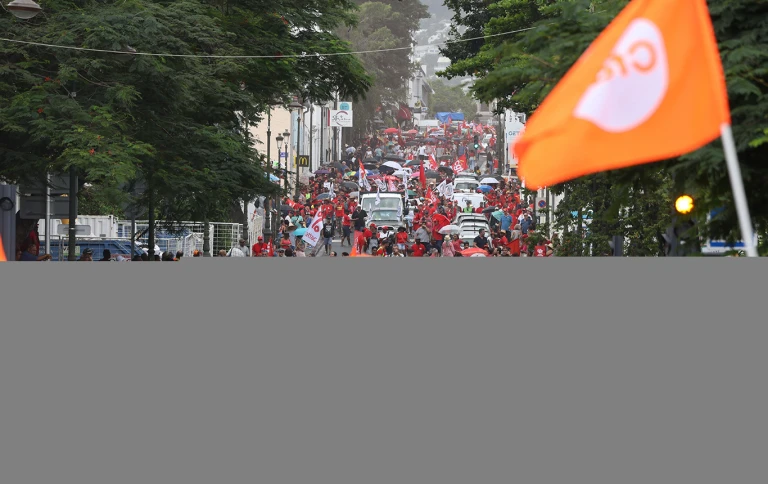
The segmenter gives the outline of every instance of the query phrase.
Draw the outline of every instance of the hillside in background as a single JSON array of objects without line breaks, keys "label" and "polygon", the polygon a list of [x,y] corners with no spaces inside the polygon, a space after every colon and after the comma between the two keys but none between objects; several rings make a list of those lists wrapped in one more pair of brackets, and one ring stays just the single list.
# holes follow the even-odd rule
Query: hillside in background
[{"label": "hillside in background", "polygon": [[[439,54],[439,46],[434,45],[449,39],[448,34],[451,22],[452,12],[449,8],[445,6],[443,0],[420,0],[428,8],[431,18],[423,19],[420,24],[420,30],[414,35],[417,45],[414,54],[416,60],[425,66],[427,77],[431,79],[436,79],[435,72],[439,71],[450,65],[450,62]],[[449,80],[442,80],[448,85],[458,85],[465,82],[468,78],[456,78]]]}]

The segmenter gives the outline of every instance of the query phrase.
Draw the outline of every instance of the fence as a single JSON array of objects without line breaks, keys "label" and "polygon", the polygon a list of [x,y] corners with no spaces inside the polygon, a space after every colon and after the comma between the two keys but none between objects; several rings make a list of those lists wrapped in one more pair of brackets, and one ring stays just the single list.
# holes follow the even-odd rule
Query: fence
[{"label": "fence", "polygon": [[[161,251],[181,251],[190,258],[195,250],[203,251],[203,247],[205,232],[205,222],[190,222],[170,223],[159,221],[155,227],[155,242]],[[215,256],[221,249],[226,251],[238,245],[239,240],[243,235],[243,224],[231,223],[213,222],[208,224],[210,237],[211,253]],[[137,241],[146,245],[149,225],[147,220],[138,220],[136,223]],[[130,239],[131,221],[119,220],[118,225],[118,237]]]},{"label": "fence", "polygon": [[[155,227],[155,244],[161,252],[183,253],[184,257],[192,257],[195,250],[203,251],[206,224],[202,222],[190,222],[170,223],[163,221],[157,221]],[[89,247],[94,253],[94,259],[99,260],[104,249],[109,249],[112,254],[130,257],[131,251],[131,222],[124,220],[117,220],[117,237],[77,237],[76,256],[80,256],[82,250]],[[208,223],[211,255],[216,256],[221,249],[227,251],[238,245],[239,239],[246,235],[242,224],[217,222]],[[51,252],[54,260],[66,260],[68,252],[68,235],[51,235]],[[254,213],[247,228],[248,244],[254,244],[259,236],[263,235],[264,217]],[[146,247],[148,240],[148,221],[139,219],[136,223],[136,238],[137,248],[135,252],[140,253],[141,248]],[[41,244],[44,244],[45,237],[41,235]]]}]

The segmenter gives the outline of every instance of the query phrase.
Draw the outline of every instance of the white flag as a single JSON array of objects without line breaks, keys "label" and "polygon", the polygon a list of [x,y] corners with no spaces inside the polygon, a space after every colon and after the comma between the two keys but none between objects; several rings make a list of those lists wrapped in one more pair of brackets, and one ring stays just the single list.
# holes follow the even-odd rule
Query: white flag
[{"label": "white flag", "polygon": [[376,195],[375,204],[376,206],[380,205],[381,200],[380,195],[380,191],[377,191]]},{"label": "white flag", "polygon": [[316,246],[318,242],[324,226],[324,218],[322,210],[318,210],[315,216],[310,225],[301,239],[311,246]]},{"label": "white flag", "polygon": [[453,183],[450,183],[445,185],[444,190],[444,197],[449,198],[453,197],[454,188]]},{"label": "white flag", "polygon": [[437,189],[438,193],[442,196],[445,196],[445,192],[446,182],[444,179],[437,187]]}]

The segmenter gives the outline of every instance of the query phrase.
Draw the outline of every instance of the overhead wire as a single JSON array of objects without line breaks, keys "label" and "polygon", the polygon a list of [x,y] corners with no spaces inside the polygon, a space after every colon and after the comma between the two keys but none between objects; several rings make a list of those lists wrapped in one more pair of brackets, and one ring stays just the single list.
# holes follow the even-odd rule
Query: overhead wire
[{"label": "overhead wire", "polygon": [[[211,58],[226,59],[273,59],[296,58],[322,57],[369,54],[413,49],[414,46],[349,52],[321,53],[309,53],[282,55],[226,55],[204,54],[182,54],[139,52],[118,50],[101,49],[71,46],[5,38],[0,38],[0,41],[42,47],[68,50],[127,55],[162,57]],[[417,47],[430,47],[474,41],[518,33],[534,29],[536,27],[530,27],[522,29],[477,37],[422,45]]]}]

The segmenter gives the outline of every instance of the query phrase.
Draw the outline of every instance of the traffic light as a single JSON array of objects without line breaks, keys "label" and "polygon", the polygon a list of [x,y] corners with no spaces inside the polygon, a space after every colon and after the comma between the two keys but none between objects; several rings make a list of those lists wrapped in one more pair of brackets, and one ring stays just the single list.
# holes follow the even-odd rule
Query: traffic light
[{"label": "traffic light", "polygon": [[685,215],[689,214],[693,210],[694,206],[694,201],[692,197],[688,195],[681,195],[676,199],[675,204],[675,210],[679,213]]},{"label": "traffic light", "polygon": [[479,137],[478,135],[474,135],[474,147],[476,151],[479,147]]}]

